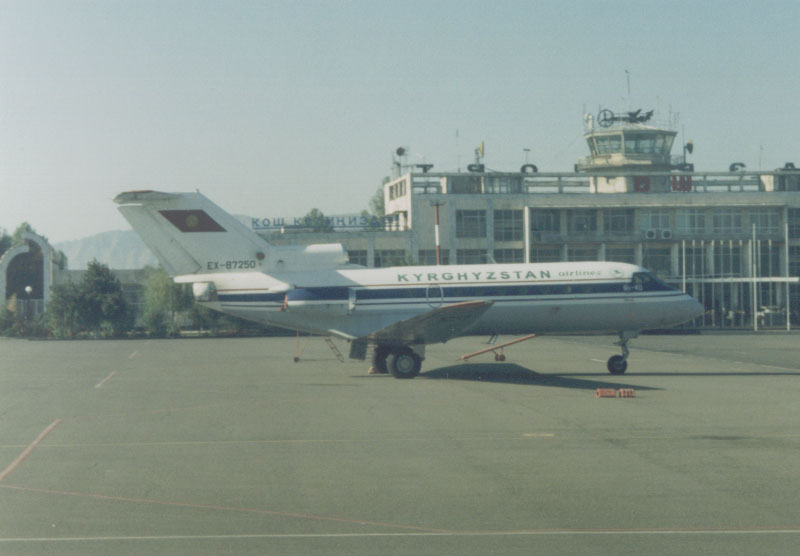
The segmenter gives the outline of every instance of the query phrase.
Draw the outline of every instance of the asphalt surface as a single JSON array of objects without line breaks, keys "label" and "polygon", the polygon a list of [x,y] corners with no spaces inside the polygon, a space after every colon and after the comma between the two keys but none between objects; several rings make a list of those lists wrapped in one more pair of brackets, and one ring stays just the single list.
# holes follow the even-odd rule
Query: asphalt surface
[{"label": "asphalt surface", "polygon": [[[320,338],[302,342],[301,362],[294,364],[295,338],[61,342],[0,339],[0,554],[593,554],[798,554],[800,535],[800,334],[766,333],[754,335],[644,336],[632,342],[628,374],[614,377],[605,371],[605,359],[618,351],[611,337],[537,338],[508,349],[506,363],[494,363],[490,353],[465,364],[454,361],[459,355],[482,348],[483,338],[466,338],[429,348],[421,377],[409,381],[366,374],[366,364],[354,361],[339,362]],[[636,398],[596,398],[596,388],[633,388]]]}]

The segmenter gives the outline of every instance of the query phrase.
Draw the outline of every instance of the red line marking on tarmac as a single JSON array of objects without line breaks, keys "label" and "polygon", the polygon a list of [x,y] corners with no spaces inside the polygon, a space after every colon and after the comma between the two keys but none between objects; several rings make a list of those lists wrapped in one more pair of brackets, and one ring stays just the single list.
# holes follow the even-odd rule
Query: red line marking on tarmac
[{"label": "red line marking on tarmac", "polygon": [[312,520],[353,524],[367,526],[375,526],[419,532],[446,534],[452,534],[456,531],[411,525],[407,525],[340,517],[253,508],[163,500],[117,496],[39,488],[10,485],[0,485],[0,489],[11,489],[21,491],[112,501],[178,507],[195,509],[245,513]]},{"label": "red line marking on tarmac", "polygon": [[57,419],[43,430],[32,443],[25,448],[16,459],[9,464],[0,474],[0,483],[17,468],[30,454],[44,438],[62,422],[62,419]]},{"label": "red line marking on tarmac", "polygon": [[102,388],[103,385],[116,374],[116,371],[111,371],[108,375],[95,385],[95,388],[98,389]]}]

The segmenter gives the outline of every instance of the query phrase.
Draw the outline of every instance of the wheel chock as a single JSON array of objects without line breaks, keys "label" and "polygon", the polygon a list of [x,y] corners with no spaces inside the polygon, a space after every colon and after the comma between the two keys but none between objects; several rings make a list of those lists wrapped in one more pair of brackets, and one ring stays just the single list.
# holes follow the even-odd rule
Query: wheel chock
[{"label": "wheel chock", "polygon": [[623,398],[635,398],[635,390],[630,388],[625,388],[617,390],[612,388],[596,388],[596,397],[601,398],[614,398],[618,397]]}]

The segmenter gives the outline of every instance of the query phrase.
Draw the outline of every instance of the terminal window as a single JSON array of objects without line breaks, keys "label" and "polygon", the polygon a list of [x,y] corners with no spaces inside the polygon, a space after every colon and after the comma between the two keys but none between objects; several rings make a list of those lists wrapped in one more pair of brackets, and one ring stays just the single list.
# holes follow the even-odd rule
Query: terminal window
[{"label": "terminal window", "polygon": [[482,180],[481,176],[463,175],[465,176],[452,176],[448,177],[448,192],[455,194],[480,194],[482,191]]},{"label": "terminal window", "polygon": [[684,274],[689,277],[701,277],[706,274],[705,265],[705,250],[701,247],[686,247],[682,252],[678,259],[679,267],[679,272],[682,276]]},{"label": "terminal window", "polygon": [[594,138],[596,143],[598,154],[609,154],[621,152],[621,145],[622,143],[620,135],[613,135],[609,136],[599,136]]},{"label": "terminal window", "polygon": [[634,223],[634,213],[633,209],[611,209],[604,212],[604,229],[606,234],[611,235],[628,235],[633,231]]},{"label": "terminal window", "polygon": [[643,257],[643,266],[655,274],[660,277],[665,276],[669,276],[671,273],[671,252],[669,248],[650,248],[645,250]]},{"label": "terminal window", "polygon": [[[436,265],[436,249],[420,249],[418,252],[419,265]],[[449,265],[449,249],[441,249],[440,253],[441,265]]]},{"label": "terminal window", "polygon": [[796,246],[791,246],[790,249],[789,274],[792,276],[800,276],[800,247]]},{"label": "terminal window", "polygon": [[367,266],[367,250],[348,250],[349,263],[358,265]]},{"label": "terminal window", "polygon": [[594,261],[598,259],[598,248],[589,247],[591,248],[583,247],[568,247],[568,261]]},{"label": "terminal window", "polygon": [[562,252],[560,247],[549,247],[543,248],[535,247],[530,249],[530,262],[558,262],[562,260]]},{"label": "terminal window", "polygon": [[666,209],[643,209],[641,212],[641,229],[645,230],[654,229],[670,229],[670,211]]},{"label": "terminal window", "polygon": [[482,210],[456,210],[456,237],[461,238],[479,238],[486,237],[487,224],[486,219],[486,211]]},{"label": "terminal window", "polygon": [[757,209],[753,209],[750,214],[751,228],[754,224],[758,233],[772,234],[778,232],[779,226],[779,213],[777,208],[759,208]]},{"label": "terminal window", "polygon": [[569,210],[567,213],[567,227],[569,232],[582,233],[593,232],[597,230],[596,211],[591,209],[582,209],[578,210]]},{"label": "terminal window", "polygon": [[704,209],[694,208],[687,209],[679,209],[676,214],[677,222],[677,228],[682,232],[689,234],[701,234],[705,233],[706,221]]},{"label": "terminal window", "polygon": [[788,209],[788,230],[790,238],[800,238],[800,209]]},{"label": "terminal window", "polygon": [[713,210],[712,215],[712,224],[714,233],[741,233],[743,229],[743,217],[742,210],[737,208],[718,208]]},{"label": "terminal window", "polygon": [[494,239],[498,241],[518,241],[523,239],[523,215],[522,210],[494,210]]},{"label": "terminal window", "polygon": [[374,258],[375,267],[378,268],[396,266],[403,266],[406,262],[406,255],[405,251],[401,249],[395,250],[376,250]]},{"label": "terminal window", "polygon": [[635,250],[632,248],[618,248],[610,247],[606,249],[605,260],[609,261],[635,264]]},{"label": "terminal window", "polygon": [[457,257],[457,264],[487,264],[487,249],[458,249],[456,253]]},{"label": "terminal window", "polygon": [[713,252],[714,268],[714,275],[718,277],[736,277],[744,275],[742,252],[742,248],[737,244],[734,245],[732,241],[721,241],[716,244]]},{"label": "terminal window", "polygon": [[524,253],[523,249],[494,249],[494,261],[497,263],[519,263],[524,262]]},{"label": "terminal window", "polygon": [[757,244],[757,251],[759,255],[759,263],[757,271],[759,276],[777,276],[781,274],[780,269],[780,251],[784,248],[772,246],[770,241],[759,241]]},{"label": "terminal window", "polygon": [[522,181],[520,177],[516,176],[486,176],[484,193],[492,193],[496,194],[505,193],[520,193],[522,189]]},{"label": "terminal window", "polygon": [[530,217],[531,232],[539,232],[545,234],[560,234],[560,215],[558,210],[545,209],[543,210],[531,210]]}]

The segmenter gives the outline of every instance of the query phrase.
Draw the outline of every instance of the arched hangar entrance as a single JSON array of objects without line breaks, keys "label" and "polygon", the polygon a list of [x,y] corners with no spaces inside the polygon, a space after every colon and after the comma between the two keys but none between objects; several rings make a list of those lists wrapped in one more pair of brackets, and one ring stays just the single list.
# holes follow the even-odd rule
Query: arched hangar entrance
[{"label": "arched hangar entrance", "polygon": [[22,232],[23,243],[11,248],[0,259],[0,299],[4,306],[22,318],[33,318],[45,311],[53,280],[53,257],[54,251],[45,238],[30,232]]}]

